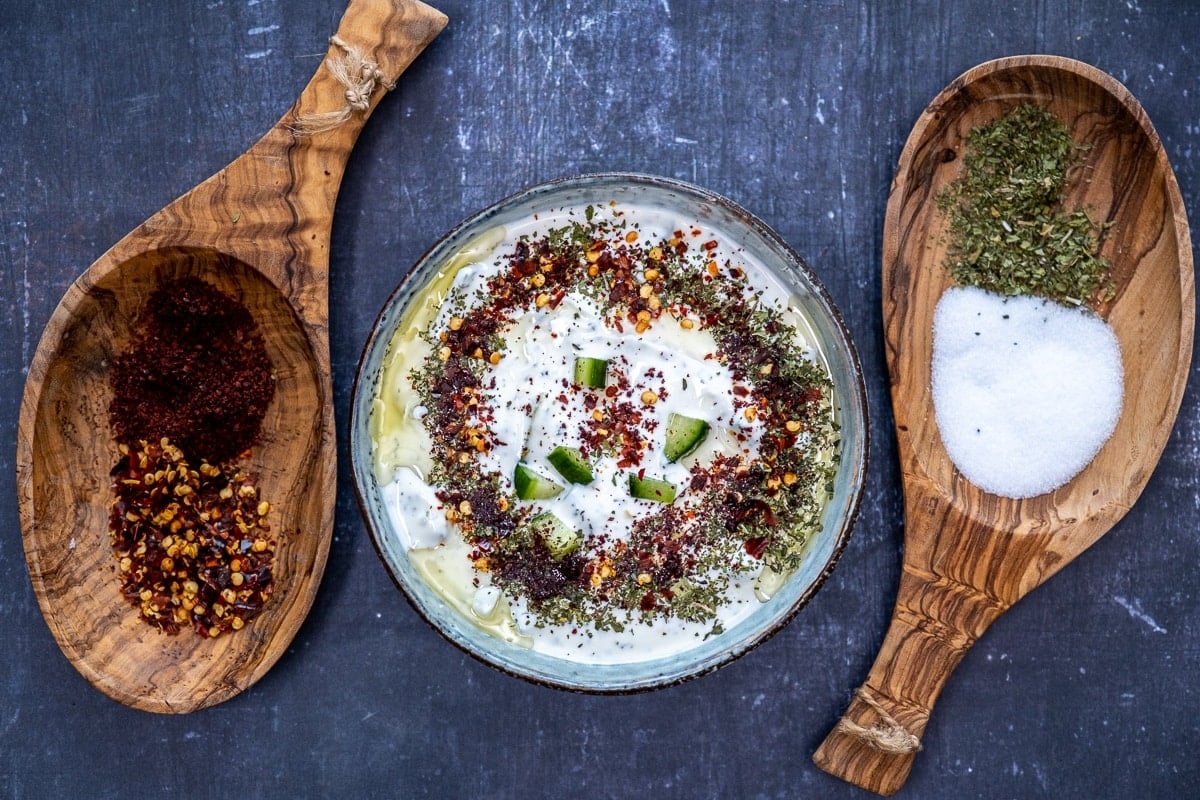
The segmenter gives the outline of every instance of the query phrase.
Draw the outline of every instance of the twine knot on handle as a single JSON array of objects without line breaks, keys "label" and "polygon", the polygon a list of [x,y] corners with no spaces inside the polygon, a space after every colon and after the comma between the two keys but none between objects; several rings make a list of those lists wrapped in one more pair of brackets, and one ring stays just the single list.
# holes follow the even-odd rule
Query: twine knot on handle
[{"label": "twine knot on handle", "polygon": [[859,687],[854,694],[879,715],[881,721],[869,727],[861,725],[844,718],[839,721],[837,728],[842,731],[861,739],[872,747],[886,753],[901,755],[914,753],[922,749],[920,739],[906,729],[879,704],[863,687]]},{"label": "twine knot on handle", "polygon": [[362,113],[369,109],[371,97],[377,86],[383,86],[385,90],[393,90],[395,83],[389,83],[377,63],[365,57],[359,49],[348,44],[335,34],[329,42],[343,51],[340,57],[327,59],[326,64],[330,72],[345,87],[344,96],[347,103],[339,110],[306,114],[298,117],[292,129],[296,136],[309,136],[332,130],[350,119],[354,113]]}]

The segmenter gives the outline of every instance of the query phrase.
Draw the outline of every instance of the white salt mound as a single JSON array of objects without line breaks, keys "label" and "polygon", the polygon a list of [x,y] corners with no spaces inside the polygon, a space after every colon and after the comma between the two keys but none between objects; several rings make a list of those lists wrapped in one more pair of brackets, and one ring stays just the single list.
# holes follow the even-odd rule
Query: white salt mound
[{"label": "white salt mound", "polygon": [[1024,498],[1046,493],[1068,482],[1090,462],[1114,430],[1123,402],[1123,369],[1118,339],[1105,321],[1085,311],[1068,309],[1043,299],[1023,296],[1006,298],[977,288],[950,288],[939,301],[934,313],[932,387],[935,415],[944,446],[959,471],[982,490],[1009,497]]}]

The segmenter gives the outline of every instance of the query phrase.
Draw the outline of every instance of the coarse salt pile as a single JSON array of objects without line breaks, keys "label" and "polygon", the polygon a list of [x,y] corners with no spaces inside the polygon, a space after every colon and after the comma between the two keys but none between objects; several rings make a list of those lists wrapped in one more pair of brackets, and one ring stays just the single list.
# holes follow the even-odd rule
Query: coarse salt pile
[{"label": "coarse salt pile", "polygon": [[1118,340],[1105,321],[1085,311],[1069,309],[1046,300],[1029,296],[1005,297],[973,287],[947,289],[935,308],[932,368],[932,386],[935,415],[944,446],[958,469],[973,483],[988,492],[1018,499],[1044,494],[1068,482],[1091,461],[1114,430],[1123,404],[1123,368]]}]

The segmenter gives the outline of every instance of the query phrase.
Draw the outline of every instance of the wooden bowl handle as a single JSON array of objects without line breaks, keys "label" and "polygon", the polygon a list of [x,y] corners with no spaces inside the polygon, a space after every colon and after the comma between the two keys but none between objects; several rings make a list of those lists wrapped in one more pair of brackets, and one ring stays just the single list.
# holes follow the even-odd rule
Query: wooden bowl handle
[{"label": "wooden bowl handle", "polygon": [[865,789],[890,797],[901,788],[914,762],[933,707],[945,683],[972,644],[1007,606],[959,582],[918,572],[907,562],[902,574],[893,618],[866,682],[855,693],[845,714],[816,751],[812,759],[821,769]]},{"label": "wooden bowl handle", "polygon": [[339,25],[337,36],[352,46],[360,47],[365,54],[377,63],[387,83],[393,83],[422,51],[448,23],[448,16],[419,0],[351,0]]},{"label": "wooden bowl handle", "polygon": [[[360,128],[385,92],[446,25],[449,19],[439,11],[418,0],[351,0],[333,37],[326,58],[281,125],[294,134],[298,121],[317,115],[334,115],[347,111],[345,123],[353,129]],[[339,76],[338,67],[347,70]]]},{"label": "wooden bowl handle", "polygon": [[[134,236],[135,253],[147,250],[147,236],[209,247],[253,266],[291,299],[305,321],[323,329],[328,277],[329,231],[339,189],[349,155],[365,123],[388,89],[447,23],[447,16],[417,0],[351,0],[325,57],[294,104],[270,130],[228,166],[152,217]],[[320,123],[306,128],[305,120]],[[196,220],[207,223],[198,229]]]}]

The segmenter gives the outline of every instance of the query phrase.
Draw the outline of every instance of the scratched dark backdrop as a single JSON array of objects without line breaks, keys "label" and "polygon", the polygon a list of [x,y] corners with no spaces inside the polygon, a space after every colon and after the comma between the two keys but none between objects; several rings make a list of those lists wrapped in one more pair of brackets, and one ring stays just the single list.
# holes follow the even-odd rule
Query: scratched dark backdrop
[{"label": "scratched dark backdrop", "polygon": [[[495,200],[542,180],[589,171],[628,170],[683,178],[724,194],[755,212],[809,259],[846,316],[867,372],[874,435],[869,483],[853,540],[831,580],[806,610],[768,644],[712,675],[669,690],[629,697],[578,696],[525,684],[473,661],[429,630],[393,586],[368,541],[342,459],[335,540],[317,604],[288,653],[257,686],[223,705],[185,717],[161,717],[128,710],[94,691],[61,655],[40,615],[24,564],[14,489],[15,426],[27,365],[53,307],[75,275],[142,219],[228,162],[277,120],[315,69],[343,9],[340,0],[128,0],[122,3],[0,2],[0,306],[0,630],[0,795],[13,798],[78,796],[524,798],[596,797],[767,798],[869,796],[815,769],[809,758],[871,665],[893,603],[903,531],[879,320],[881,224],[892,170],[911,125],[936,91],[966,69],[992,57],[1041,51],[1075,57],[1113,74],[1140,99],[1162,137],[1193,216],[1200,194],[1200,7],[1186,1],[730,2],[466,2],[442,3],[453,22],[386,98],[361,139],[346,175],[333,234],[331,309],[335,394],[342,431],[359,350],[384,299],[415,259],[449,226]],[[1197,588],[1200,408],[1190,389],[1174,435],[1140,503],[1106,538],[1000,620],[968,654],[938,703],[904,796],[921,798],[1136,797],[1194,795],[1200,785],[1200,592]]]}]

